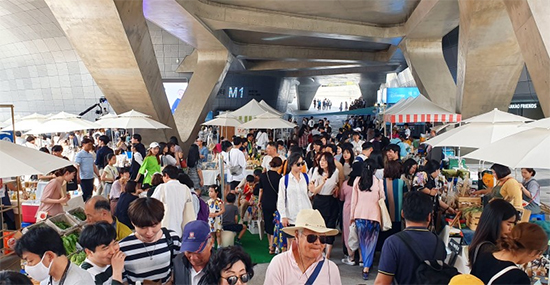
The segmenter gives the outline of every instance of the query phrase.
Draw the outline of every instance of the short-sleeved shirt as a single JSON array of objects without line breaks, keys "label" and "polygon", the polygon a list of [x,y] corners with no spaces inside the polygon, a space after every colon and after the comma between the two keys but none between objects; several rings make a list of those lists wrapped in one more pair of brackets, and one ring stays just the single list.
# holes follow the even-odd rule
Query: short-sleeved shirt
[{"label": "short-sleeved shirt", "polygon": [[[494,257],[492,252],[480,252],[477,258],[475,264],[473,264],[471,274],[477,277],[482,280],[484,284],[488,284],[492,277],[505,268],[511,266],[515,266],[514,262],[507,261],[503,261],[499,260]],[[514,269],[507,272],[500,277],[494,280],[492,284],[524,284],[526,285],[531,284],[529,277],[526,273],[519,269]]]},{"label": "short-sleeved shirt", "polygon": [[207,147],[205,146],[203,146],[200,150],[200,155],[204,156],[204,158],[202,158],[201,157],[200,162],[207,162],[208,154],[209,152]]},{"label": "short-sleeved shirt", "polygon": [[94,177],[94,157],[91,153],[84,150],[82,150],[76,154],[75,161],[79,166],[79,170],[80,178],[83,179],[93,179]]},{"label": "short-sleeved shirt", "polygon": [[42,211],[47,212],[49,216],[54,216],[60,213],[64,213],[62,203],[44,203],[44,199],[60,199],[62,194],[62,184],[56,179],[51,179],[45,187],[41,199],[41,203],[38,209],[38,212]]},{"label": "short-sleeved shirt", "polygon": [[163,284],[170,278],[172,270],[171,267],[171,258],[178,253],[181,246],[181,241],[176,232],[169,230],[173,243],[172,248],[169,248],[167,239],[164,233],[158,241],[153,243],[145,243],[140,240],[133,233],[119,242],[120,250],[126,254],[124,265],[124,269],[123,278],[127,280],[129,284],[134,284],[138,281],[151,280],[161,280]]},{"label": "short-sleeved shirt", "polygon": [[105,162],[105,158],[109,153],[113,154],[114,153],[112,149],[107,146],[102,146],[97,150],[95,163],[99,169],[104,168],[108,163]]},{"label": "short-sleeved shirt", "polygon": [[[416,270],[420,264],[408,247],[398,236],[392,234],[384,243],[382,248],[378,271],[380,273],[394,277],[393,284],[414,284],[416,280],[414,276]],[[418,245],[416,248],[421,256],[422,260],[445,260],[446,254],[443,242],[437,242],[438,237],[426,228],[413,227],[409,227],[404,230],[403,234],[408,234],[412,243]]]},{"label": "short-sleeved shirt", "polygon": [[239,215],[238,214],[238,207],[233,204],[231,204],[227,203],[225,206],[225,211],[223,215],[223,220],[222,225],[228,225],[235,224],[235,216]]},{"label": "short-sleeved shirt", "polygon": [[[72,263],[69,266],[66,277],[63,283],[65,285],[91,285],[95,284],[90,274],[85,270]],[[49,284],[54,285],[58,285],[60,280],[54,280],[51,277],[51,284],[50,281],[50,277],[40,282],[41,285],[47,285]]]}]

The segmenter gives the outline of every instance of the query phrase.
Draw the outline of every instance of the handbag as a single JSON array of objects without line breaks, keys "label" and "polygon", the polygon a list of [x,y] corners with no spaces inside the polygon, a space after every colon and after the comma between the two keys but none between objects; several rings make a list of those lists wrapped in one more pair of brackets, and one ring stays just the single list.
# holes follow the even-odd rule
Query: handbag
[{"label": "handbag", "polygon": [[354,223],[352,223],[349,227],[349,234],[347,242],[348,247],[353,251],[356,251],[359,247],[359,240],[357,232],[356,224]]},{"label": "handbag", "polygon": [[392,221],[385,203],[384,199],[379,199],[378,203],[380,208],[381,216],[381,230],[383,231],[387,231],[391,229],[392,229]]}]

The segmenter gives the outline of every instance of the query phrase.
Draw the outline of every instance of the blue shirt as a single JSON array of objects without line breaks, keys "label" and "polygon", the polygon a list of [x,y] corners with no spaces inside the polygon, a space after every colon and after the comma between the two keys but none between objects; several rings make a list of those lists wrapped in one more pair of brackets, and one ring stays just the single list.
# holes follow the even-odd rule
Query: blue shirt
[{"label": "blue shirt", "polygon": [[[420,264],[414,255],[398,236],[392,234],[384,243],[381,251],[381,255],[377,273],[393,276],[393,284],[415,284],[415,272]],[[417,248],[423,260],[445,260],[446,255],[446,251],[442,242],[437,243],[438,237],[433,233],[427,230],[427,228],[409,227],[403,231],[410,237],[412,243],[418,245]]]},{"label": "blue shirt", "polygon": [[200,150],[200,155],[204,156],[204,158],[202,158],[201,157],[200,162],[207,162],[208,154],[209,152],[206,146],[203,146]]},{"label": "blue shirt", "polygon": [[75,161],[79,166],[79,169],[80,179],[93,179],[94,177],[94,158],[92,154],[84,150],[82,150],[76,154]]}]

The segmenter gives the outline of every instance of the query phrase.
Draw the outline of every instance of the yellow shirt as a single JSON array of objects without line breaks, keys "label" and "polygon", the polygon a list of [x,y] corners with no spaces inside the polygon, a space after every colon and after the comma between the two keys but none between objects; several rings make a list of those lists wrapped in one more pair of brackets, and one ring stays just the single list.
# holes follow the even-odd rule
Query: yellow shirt
[{"label": "yellow shirt", "polygon": [[125,224],[121,223],[115,218],[114,217],[116,224],[116,229],[117,235],[116,240],[119,241],[123,239],[133,233],[131,229],[127,226]]},{"label": "yellow shirt", "polygon": [[505,200],[510,201],[510,202],[514,207],[519,208],[523,208],[522,205],[522,192],[521,187],[518,181],[512,178],[510,179],[509,179],[503,184],[501,188],[500,193]]}]

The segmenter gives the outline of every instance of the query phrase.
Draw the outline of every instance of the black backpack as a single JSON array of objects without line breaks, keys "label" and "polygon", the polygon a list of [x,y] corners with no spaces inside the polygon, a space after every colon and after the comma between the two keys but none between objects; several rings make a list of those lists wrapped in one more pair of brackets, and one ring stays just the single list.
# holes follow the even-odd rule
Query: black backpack
[{"label": "black backpack", "polygon": [[454,276],[459,274],[457,269],[447,264],[442,260],[436,260],[438,245],[443,242],[434,234],[437,241],[432,260],[422,260],[422,259],[416,249],[420,246],[413,243],[415,243],[406,232],[401,232],[396,234],[404,243],[415,257],[420,263],[414,274],[415,284],[449,284],[450,281]]}]

